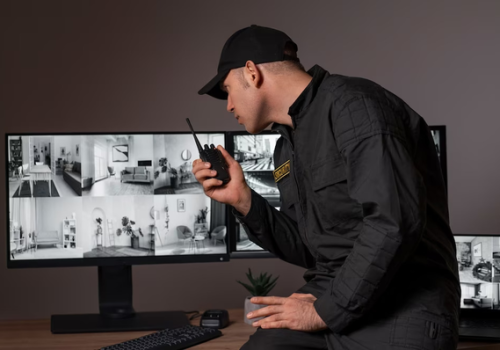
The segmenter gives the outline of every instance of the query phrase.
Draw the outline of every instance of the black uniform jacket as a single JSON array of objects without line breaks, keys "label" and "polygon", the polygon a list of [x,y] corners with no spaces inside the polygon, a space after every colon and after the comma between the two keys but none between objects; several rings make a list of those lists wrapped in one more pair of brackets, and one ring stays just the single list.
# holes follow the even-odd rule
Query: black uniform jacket
[{"label": "black uniform jacket", "polygon": [[251,211],[244,217],[236,211],[232,210],[253,241],[285,261],[307,268],[304,278],[308,282],[304,290],[316,295],[315,309],[333,332],[342,333],[365,322],[404,315],[422,315],[441,320],[456,333],[460,294],[455,243],[449,226],[446,190],[435,146],[428,126],[422,118],[398,97],[369,80],[332,74],[316,65],[308,73],[314,78],[289,109],[294,128],[274,123],[273,128],[281,134],[274,152],[275,169],[290,160],[291,172],[278,181],[282,204],[280,210],[275,209],[262,197],[252,190]]}]

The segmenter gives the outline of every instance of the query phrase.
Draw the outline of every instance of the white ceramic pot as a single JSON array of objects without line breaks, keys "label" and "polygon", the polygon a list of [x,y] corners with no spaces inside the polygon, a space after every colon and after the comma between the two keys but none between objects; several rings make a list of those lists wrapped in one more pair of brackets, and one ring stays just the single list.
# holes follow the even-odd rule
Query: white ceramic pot
[{"label": "white ceramic pot", "polygon": [[264,317],[254,318],[253,317],[250,321],[247,317],[247,314],[252,311],[257,310],[261,308],[268,306],[266,305],[262,305],[254,304],[249,300],[253,297],[252,296],[248,296],[245,300],[244,309],[244,322],[247,324],[252,325],[252,323],[259,320],[263,318]]}]

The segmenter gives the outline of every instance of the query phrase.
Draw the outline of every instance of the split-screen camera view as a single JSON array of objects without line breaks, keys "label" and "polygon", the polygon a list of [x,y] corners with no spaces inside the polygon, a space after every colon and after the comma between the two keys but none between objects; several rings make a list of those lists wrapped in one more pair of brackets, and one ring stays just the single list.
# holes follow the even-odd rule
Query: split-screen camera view
[{"label": "split-screen camera view", "polygon": [[455,240],[457,249],[457,258],[459,270],[459,275],[462,295],[461,302],[461,308],[482,309],[500,309],[499,301],[500,295],[500,237],[496,236],[455,236]]},{"label": "split-screen camera view", "polygon": [[[7,144],[9,181],[8,185],[9,207],[10,259],[52,259],[217,254],[227,254],[227,234],[225,206],[208,198],[192,173],[192,161],[199,157],[198,150],[191,134],[179,134],[39,135],[8,135]],[[224,133],[198,133],[201,144],[224,144]]]}]

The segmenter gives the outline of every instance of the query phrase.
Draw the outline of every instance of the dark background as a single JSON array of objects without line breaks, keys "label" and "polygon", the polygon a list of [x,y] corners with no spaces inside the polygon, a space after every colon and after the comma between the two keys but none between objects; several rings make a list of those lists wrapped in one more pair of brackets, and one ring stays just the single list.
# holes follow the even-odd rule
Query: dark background
[{"label": "dark background", "polygon": [[[432,125],[447,125],[449,198],[452,229],[462,233],[500,233],[500,204],[499,117],[500,5],[499,1],[313,1],[170,1],[0,1],[0,319],[48,317],[52,313],[97,313],[97,271],[96,267],[6,270],[5,132],[77,132],[188,131],[184,118],[188,117],[199,131],[219,131],[242,130],[225,108],[224,102],[197,95],[197,91],[215,74],[220,51],[227,38],[237,30],[253,23],[282,29],[299,45],[299,55],[307,69],[316,63],[333,73],[366,77],[375,81],[403,98]],[[137,310],[229,308],[242,307],[246,291],[235,281],[243,278],[248,266],[256,272],[266,271],[281,276],[273,294],[286,296],[302,285],[302,270],[275,259],[244,259],[223,263],[138,266],[134,268],[135,305]]]}]

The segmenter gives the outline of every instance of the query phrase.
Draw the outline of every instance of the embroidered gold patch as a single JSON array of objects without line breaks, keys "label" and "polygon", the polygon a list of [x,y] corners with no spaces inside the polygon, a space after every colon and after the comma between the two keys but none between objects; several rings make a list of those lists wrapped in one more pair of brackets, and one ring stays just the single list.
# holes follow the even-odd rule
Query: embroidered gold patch
[{"label": "embroidered gold patch", "polygon": [[274,179],[276,183],[278,182],[284,177],[290,173],[290,159],[273,171]]}]

